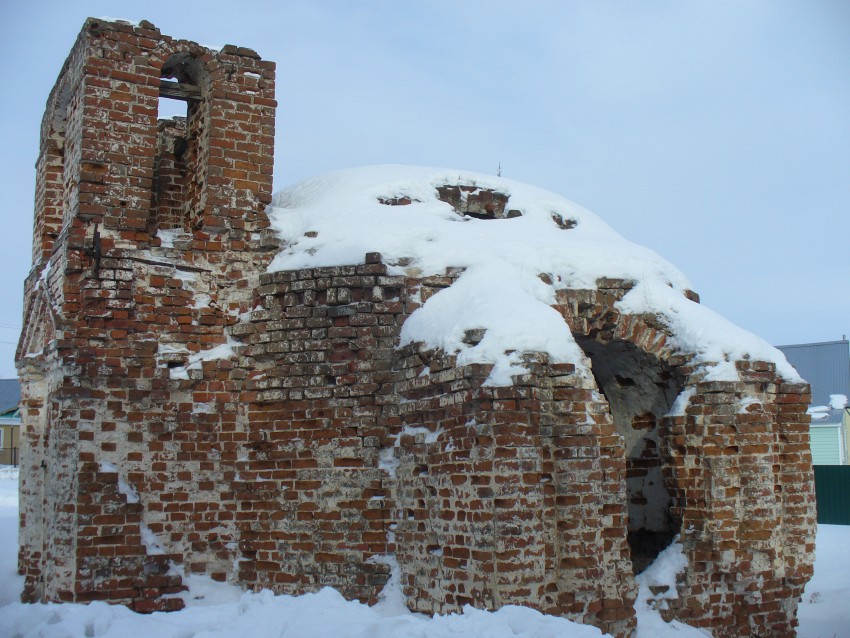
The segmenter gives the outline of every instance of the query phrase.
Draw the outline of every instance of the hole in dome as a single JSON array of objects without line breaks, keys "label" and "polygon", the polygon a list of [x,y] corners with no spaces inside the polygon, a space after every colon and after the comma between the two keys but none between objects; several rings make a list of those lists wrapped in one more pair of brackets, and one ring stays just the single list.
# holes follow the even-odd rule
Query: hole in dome
[{"label": "hole in dome", "polygon": [[575,228],[577,224],[576,220],[568,218],[566,219],[557,213],[552,213],[551,217],[558,227],[562,229],[567,230]]},{"label": "hole in dome", "polygon": [[521,211],[513,209],[505,211],[509,196],[494,190],[467,185],[445,185],[437,188],[438,199],[450,205],[455,212],[466,217],[484,220],[502,219],[518,217],[522,215]]},{"label": "hole in dome", "polygon": [[420,201],[411,198],[407,196],[399,196],[401,197],[383,198],[378,198],[379,203],[384,205],[395,206],[405,206]]}]

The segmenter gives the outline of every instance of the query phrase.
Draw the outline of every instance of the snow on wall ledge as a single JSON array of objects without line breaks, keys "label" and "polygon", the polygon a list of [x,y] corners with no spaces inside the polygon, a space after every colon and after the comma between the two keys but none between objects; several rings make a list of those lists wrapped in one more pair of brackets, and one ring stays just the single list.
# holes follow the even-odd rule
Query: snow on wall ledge
[{"label": "snow on wall ledge", "polygon": [[[686,276],[656,253],[623,238],[595,214],[554,193],[516,181],[452,169],[384,165],[341,171],[313,178],[276,193],[268,215],[284,246],[269,267],[269,272],[361,263],[364,253],[379,251],[393,274],[419,277],[442,274],[448,268],[464,269],[456,283],[428,300],[404,324],[401,344],[417,342],[458,356],[458,363],[493,363],[488,385],[511,385],[512,376],[525,372],[519,355],[529,352],[546,352],[553,362],[571,362],[586,373],[587,359],[575,342],[564,319],[552,307],[557,289],[596,289],[598,280],[608,278],[632,282],[633,287],[617,305],[624,314],[655,314],[670,330],[672,345],[706,368],[705,380],[738,381],[735,360],[753,359],[775,363],[779,374],[791,383],[802,380],[777,349],[694,301]],[[469,330],[483,330],[483,339],[474,344],[464,342]],[[455,187],[461,197],[446,202],[446,187]]]}]

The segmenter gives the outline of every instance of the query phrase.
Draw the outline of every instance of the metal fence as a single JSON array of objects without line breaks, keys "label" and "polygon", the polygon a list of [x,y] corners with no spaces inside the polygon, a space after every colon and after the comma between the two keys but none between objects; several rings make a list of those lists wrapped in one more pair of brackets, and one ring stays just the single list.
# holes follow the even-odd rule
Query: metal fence
[{"label": "metal fence", "polygon": [[817,508],[817,523],[850,525],[850,465],[815,465],[814,468]]}]

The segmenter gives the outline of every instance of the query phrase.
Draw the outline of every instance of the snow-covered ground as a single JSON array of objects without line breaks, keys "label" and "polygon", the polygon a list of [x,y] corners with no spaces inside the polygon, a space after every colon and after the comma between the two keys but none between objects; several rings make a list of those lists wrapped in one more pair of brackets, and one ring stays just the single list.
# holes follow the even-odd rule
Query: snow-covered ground
[{"label": "snow-covered ground", "polygon": [[23,578],[17,574],[17,557],[18,499],[18,469],[6,466],[0,466],[0,605],[6,605],[19,600],[19,595],[23,585]]},{"label": "snow-covered ground", "polygon": [[798,638],[840,638],[850,636],[850,526],[834,525],[819,525],[816,543],[816,559],[814,576],[805,589],[799,612],[800,625],[798,631]]},{"label": "snow-covered ground", "polygon": [[[186,609],[180,612],[139,615],[124,608],[103,603],[23,605],[17,601],[24,580],[16,574],[17,518],[17,469],[0,467],[0,636],[7,638],[126,638],[130,636],[155,636],[159,638],[416,638],[602,638],[600,630],[512,605],[491,613],[467,607],[462,614],[430,617],[409,612],[403,607],[398,590],[388,586],[383,600],[373,607],[346,601],[332,588],[297,597],[274,595],[270,592],[244,593],[235,587],[216,583],[204,578],[190,577]],[[814,577],[806,589],[800,611],[800,638],[840,638],[850,635],[850,526],[820,526],[817,539],[818,555]],[[638,638],[703,638],[710,634],[679,623],[665,624],[657,613],[638,603]],[[670,582],[683,560],[674,545],[645,574],[653,583]],[[642,596],[646,594],[648,582],[640,582]]]}]

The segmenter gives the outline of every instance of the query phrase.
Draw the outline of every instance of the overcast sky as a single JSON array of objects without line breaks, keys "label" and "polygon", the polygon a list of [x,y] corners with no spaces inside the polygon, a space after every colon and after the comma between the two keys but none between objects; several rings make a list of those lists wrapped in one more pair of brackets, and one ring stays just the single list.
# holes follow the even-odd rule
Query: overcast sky
[{"label": "overcast sky", "polygon": [[217,47],[229,43],[254,48],[263,58],[277,61],[278,100],[275,189],[328,170],[378,163],[420,164],[495,173],[548,188],[594,211],[628,239],[652,248],[679,267],[690,279],[706,305],[776,345],[835,340],[850,332],[850,7],[848,0],[560,1],[319,0],[167,2],[61,2],[0,0],[0,59],[5,61],[0,166],[3,207],[0,331],[0,377],[14,376],[14,345],[21,327],[22,283],[31,265],[32,202],[40,120],[48,94],[86,16],[150,20],[166,34]]}]

